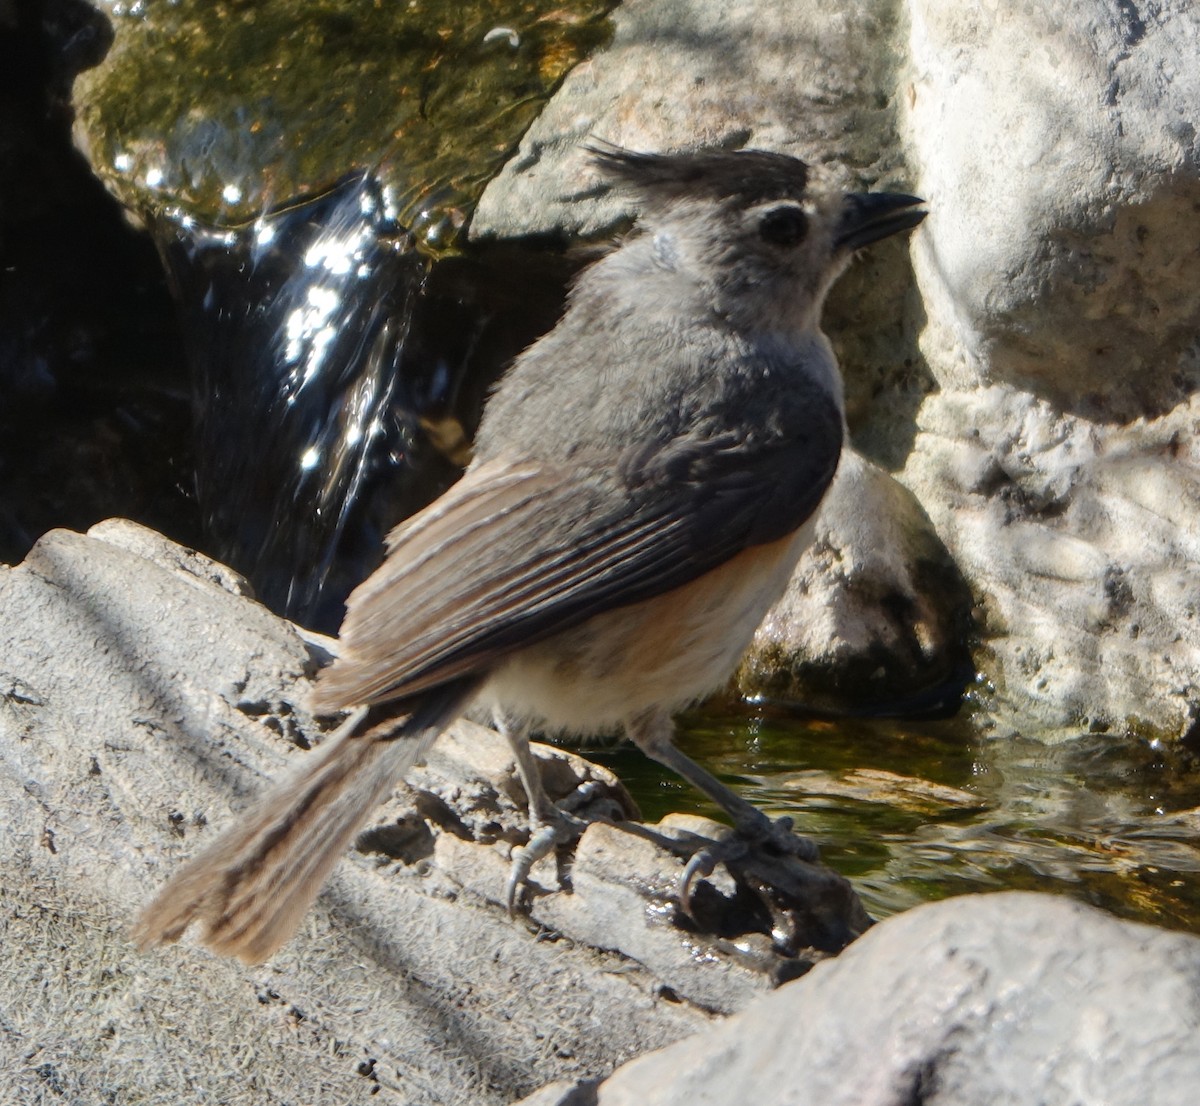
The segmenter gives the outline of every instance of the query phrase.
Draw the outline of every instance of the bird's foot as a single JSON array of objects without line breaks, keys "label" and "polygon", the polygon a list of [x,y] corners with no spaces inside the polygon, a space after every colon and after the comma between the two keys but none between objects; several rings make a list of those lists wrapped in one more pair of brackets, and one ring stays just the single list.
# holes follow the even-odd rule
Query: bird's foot
[{"label": "bird's foot", "polygon": [[680,877],[677,896],[684,912],[695,921],[692,905],[696,884],[713,873],[718,866],[724,867],[736,881],[741,881],[748,868],[761,869],[764,861],[771,868],[795,859],[811,865],[819,863],[819,850],[815,843],[792,832],[793,822],[790,816],[772,820],[758,813],[756,818],[745,818],[722,839],[701,848],[691,856]]},{"label": "bird's foot", "polygon": [[547,811],[531,816],[530,835],[527,844],[514,848],[506,893],[506,902],[509,915],[515,915],[517,898],[523,886],[527,886],[529,874],[536,863],[560,848],[572,844],[582,835],[588,824],[587,820],[576,816],[574,812],[590,803],[603,789],[597,781],[586,781]]}]

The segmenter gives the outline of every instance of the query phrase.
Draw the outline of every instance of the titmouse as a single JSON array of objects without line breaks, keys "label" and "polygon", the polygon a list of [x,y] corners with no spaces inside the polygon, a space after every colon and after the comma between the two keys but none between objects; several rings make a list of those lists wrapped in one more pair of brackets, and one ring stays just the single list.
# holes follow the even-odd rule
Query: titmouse
[{"label": "titmouse", "polygon": [[731,815],[738,835],[811,858],[816,851],[782,820],[774,823],[674,748],[672,713],[724,684],[812,538],[813,514],[834,474],[845,434],[841,377],[819,319],[827,291],[857,248],[917,225],[926,214],[915,197],[891,193],[847,194],[813,188],[804,162],[775,152],[709,150],[650,155],[607,147],[591,151],[608,180],[635,193],[642,209],[635,231],[579,276],[560,324],[518,357],[486,406],[472,462],[458,484],[390,534],[385,562],[349,598],[338,659],[317,679],[312,704],[319,714],[366,707],[169,881],[139,919],[136,935],[143,945],[176,939],[196,919],[209,947],[254,963],[267,957],[292,934],[334,864],[372,811],[443,728],[475,701],[487,703],[510,740],[530,801],[531,841],[515,858],[510,897],[535,860],[578,828],[546,798],[525,736],[529,726],[587,734],[620,726],[642,750],[709,794]]}]

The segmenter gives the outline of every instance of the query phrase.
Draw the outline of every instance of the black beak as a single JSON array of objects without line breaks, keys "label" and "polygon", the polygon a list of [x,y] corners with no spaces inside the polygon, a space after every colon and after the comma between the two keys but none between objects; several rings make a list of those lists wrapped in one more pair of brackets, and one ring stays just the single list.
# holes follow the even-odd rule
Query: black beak
[{"label": "black beak", "polygon": [[835,246],[840,249],[855,250],[897,233],[909,230],[918,225],[928,213],[924,210],[912,210],[925,201],[910,195],[895,193],[852,193],[846,195],[843,213],[835,238]]}]

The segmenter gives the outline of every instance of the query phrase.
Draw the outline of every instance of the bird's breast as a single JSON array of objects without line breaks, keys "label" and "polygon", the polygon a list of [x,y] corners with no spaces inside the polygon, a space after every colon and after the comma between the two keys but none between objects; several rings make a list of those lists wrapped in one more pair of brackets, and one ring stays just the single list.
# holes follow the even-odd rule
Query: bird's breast
[{"label": "bird's breast", "polygon": [[728,681],[767,611],[782,596],[800,555],[812,539],[812,519],[781,540],[752,547],[689,583],[656,597],[596,615],[586,622],[511,655],[497,667],[481,694],[482,701],[550,730],[583,734],[604,732],[655,706],[674,710],[705,697]]}]

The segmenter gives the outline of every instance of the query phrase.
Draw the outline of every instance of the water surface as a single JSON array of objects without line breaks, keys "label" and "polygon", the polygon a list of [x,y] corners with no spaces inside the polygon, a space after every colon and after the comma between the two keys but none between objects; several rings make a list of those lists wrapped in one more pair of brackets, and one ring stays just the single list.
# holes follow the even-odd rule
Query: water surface
[{"label": "water surface", "polygon": [[[1016,889],[1063,893],[1135,920],[1200,933],[1200,760],[1182,749],[1108,735],[1083,735],[1076,741],[1050,746],[1031,740],[978,737],[969,715],[943,721],[812,720],[767,707],[726,705],[682,716],[678,743],[691,756],[772,816],[791,815],[798,830],[819,843],[825,861],[852,880],[873,917],[880,918],[921,903],[970,892]],[[650,821],[676,809],[721,817],[712,803],[628,746],[586,752],[620,773]]]}]

